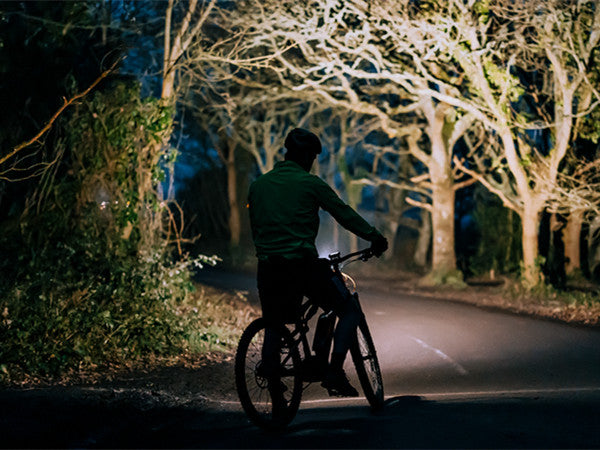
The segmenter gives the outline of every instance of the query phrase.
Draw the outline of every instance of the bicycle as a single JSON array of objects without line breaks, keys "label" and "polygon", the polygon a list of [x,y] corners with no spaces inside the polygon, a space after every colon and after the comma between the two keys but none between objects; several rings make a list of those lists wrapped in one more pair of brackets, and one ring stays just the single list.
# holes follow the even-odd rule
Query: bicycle
[{"label": "bicycle", "polygon": [[[317,313],[320,308],[309,299],[305,299],[301,306],[298,320],[273,329],[263,318],[256,319],[244,331],[239,342],[235,359],[235,383],[242,407],[250,420],[261,428],[272,429],[281,429],[288,425],[294,418],[299,408],[303,391],[312,383],[322,381],[329,361],[336,317],[333,311],[323,311],[318,320],[311,346],[309,342],[309,322]],[[342,272],[340,266],[345,261],[351,262],[358,260],[366,261],[374,255],[370,248],[342,256],[338,253],[329,254],[329,261],[335,282],[347,289],[345,281],[351,281],[354,292],[346,291],[348,301],[355,301],[358,306],[361,316],[356,335],[351,344],[350,352],[362,389],[369,404],[374,411],[382,408],[384,403],[383,382],[375,347],[363,312],[360,306],[356,285],[351,278]],[[280,337],[280,362],[278,371],[268,373],[262,363],[262,350],[265,334],[269,329]]]}]

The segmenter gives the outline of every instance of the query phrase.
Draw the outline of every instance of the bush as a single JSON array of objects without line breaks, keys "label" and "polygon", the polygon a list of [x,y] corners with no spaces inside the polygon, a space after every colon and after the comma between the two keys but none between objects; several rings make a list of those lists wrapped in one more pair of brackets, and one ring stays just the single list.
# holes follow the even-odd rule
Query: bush
[{"label": "bush", "polygon": [[59,126],[53,151],[58,162],[41,177],[38,188],[28,196],[26,207],[17,226],[5,226],[1,244],[5,256],[0,262],[0,375],[7,379],[13,372],[54,376],[68,369],[90,367],[114,361],[123,361],[151,355],[169,355],[186,348],[190,325],[178,313],[178,306],[185,302],[193,287],[190,278],[190,269],[204,262],[215,262],[215,258],[172,258],[166,240],[168,235],[163,224],[168,210],[157,194],[157,186],[162,178],[160,144],[162,137],[171,125],[171,110],[163,106],[155,99],[141,99],[138,84],[115,82],[76,108]]},{"label": "bush", "polygon": [[3,292],[0,308],[3,314],[0,330],[0,338],[3,343],[0,352],[0,362],[10,369],[18,369],[30,374],[56,375],[67,369],[91,367],[108,362],[140,358],[148,354],[161,355],[175,354],[185,348],[186,324],[176,313],[177,306],[183,303],[192,289],[189,266],[197,261],[168,262],[163,255],[157,253],[136,258],[116,258],[112,255],[91,254],[89,249],[72,247],[58,242],[55,248],[29,262],[22,277],[7,292]]}]

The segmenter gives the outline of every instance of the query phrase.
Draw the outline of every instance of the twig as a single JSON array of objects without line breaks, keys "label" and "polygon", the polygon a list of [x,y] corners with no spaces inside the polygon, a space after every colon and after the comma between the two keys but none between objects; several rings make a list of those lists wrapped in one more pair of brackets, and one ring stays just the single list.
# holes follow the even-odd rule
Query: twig
[{"label": "twig", "polygon": [[406,203],[410,204],[410,205],[424,209],[430,212],[432,212],[433,209],[431,204],[423,202],[418,201],[407,196],[405,199]]},{"label": "twig", "polygon": [[475,171],[471,170],[464,166],[460,160],[455,156],[453,160],[457,168],[461,171],[470,176],[475,180],[479,182],[485,186],[489,191],[497,195],[502,201],[504,206],[513,210],[518,213],[520,213],[518,206],[507,197],[501,190],[494,187],[488,181],[484,176],[480,174]]},{"label": "twig", "polygon": [[16,154],[39,140],[52,126],[65,109],[76,101],[84,97],[114,70],[119,61],[116,61],[112,66],[101,74],[87,89],[68,100],[63,97],[63,104],[46,124],[34,137],[29,140],[25,141],[13,148],[11,152],[1,158],[0,159],[0,165],[4,163]]}]

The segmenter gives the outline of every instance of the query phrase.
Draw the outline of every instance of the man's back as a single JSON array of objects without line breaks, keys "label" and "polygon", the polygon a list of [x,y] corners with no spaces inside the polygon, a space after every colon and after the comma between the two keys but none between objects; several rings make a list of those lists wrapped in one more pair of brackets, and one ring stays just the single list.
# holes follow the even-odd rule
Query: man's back
[{"label": "man's back", "polygon": [[319,178],[307,172],[294,162],[290,161],[278,162],[274,169],[258,178],[250,187],[249,199],[250,215],[254,240],[259,258],[271,255],[279,255],[289,257],[316,256],[314,241],[318,232],[319,220],[318,212],[319,204],[317,194],[318,184],[323,183]]},{"label": "man's back", "polygon": [[371,241],[381,236],[374,227],[370,226],[363,218],[341,200],[331,187],[317,176],[311,174],[295,162],[290,160],[277,163],[273,170],[257,179],[250,187],[249,201],[251,225],[258,258],[263,259],[273,255],[282,256],[288,258],[317,257],[318,253],[315,246],[319,225],[318,210],[322,208],[331,214],[337,222],[347,229],[364,239]]}]

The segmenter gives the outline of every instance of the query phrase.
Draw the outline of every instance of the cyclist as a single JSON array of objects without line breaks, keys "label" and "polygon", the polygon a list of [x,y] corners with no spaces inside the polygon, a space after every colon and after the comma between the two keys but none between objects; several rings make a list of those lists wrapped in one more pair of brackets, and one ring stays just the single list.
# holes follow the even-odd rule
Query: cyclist
[{"label": "cyclist", "polygon": [[[357,396],[358,392],[349,382],[343,369],[343,364],[361,315],[355,304],[344,297],[350,293],[336,284],[327,260],[319,259],[315,244],[319,223],[318,210],[322,208],[329,213],[344,227],[358,236],[371,242],[374,255],[379,256],[389,247],[385,237],[342,201],[328,184],[310,171],[316,157],[322,150],[319,138],[310,131],[297,128],[289,133],[285,141],[286,152],[284,161],[278,162],[272,170],[261,176],[251,184],[248,199],[251,227],[258,260],[257,281],[263,317],[272,323],[279,324],[294,321],[304,295],[326,310],[333,310],[339,319],[334,335],[333,351],[330,363],[322,383],[330,395],[347,396]],[[278,366],[279,338],[271,332],[266,334],[263,349],[263,368],[267,373]]]}]

